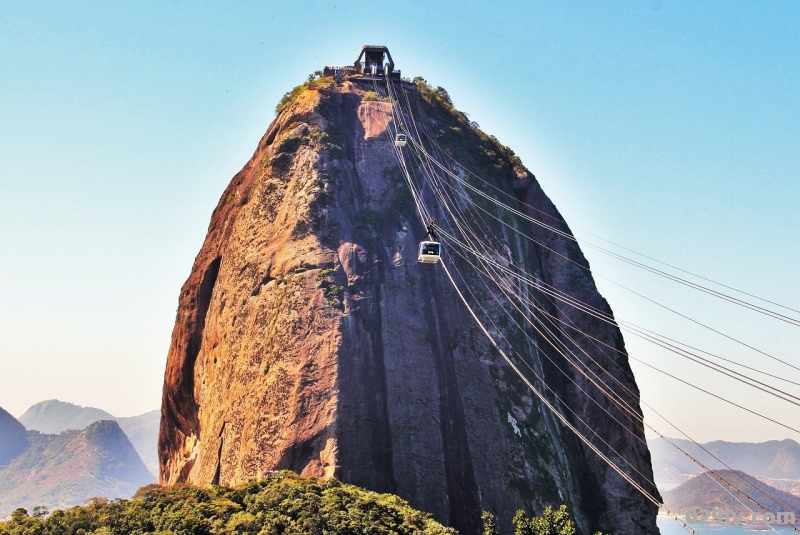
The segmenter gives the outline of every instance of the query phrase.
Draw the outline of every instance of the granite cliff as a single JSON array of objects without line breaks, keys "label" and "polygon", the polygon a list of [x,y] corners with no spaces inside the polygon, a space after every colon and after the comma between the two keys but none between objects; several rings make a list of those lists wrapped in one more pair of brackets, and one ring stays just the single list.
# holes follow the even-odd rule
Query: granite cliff
[{"label": "granite cliff", "polygon": [[[551,417],[485,340],[438,267],[417,265],[415,248],[425,232],[416,216],[387,132],[391,107],[380,87],[357,79],[340,82],[321,78],[289,93],[249,162],[231,180],[212,215],[208,233],[181,293],[165,374],[159,442],[160,482],[234,485],[272,470],[289,469],[308,476],[332,477],[379,492],[393,492],[464,534],[480,533],[480,511],[494,512],[505,532],[516,509],[540,512],[545,505],[567,503],[582,533],[656,534],[655,509]],[[543,213],[564,233],[570,230],[534,178],[509,149],[481,131],[453,108],[446,93],[420,81],[399,86],[425,113],[441,148],[518,200],[516,208],[532,215]],[[621,429],[599,408],[610,404],[553,352],[547,361],[541,351],[514,334],[487,297],[489,312],[569,407],[569,418],[580,418],[640,473],[639,481],[655,494],[650,459],[640,424]],[[596,289],[586,261],[576,243],[528,223],[522,229],[545,246],[524,243],[498,226],[495,237],[519,265],[549,284],[611,315],[611,309]],[[619,395],[638,411],[638,390],[625,358],[586,343],[584,349],[629,389]],[[614,348],[625,350],[619,329],[592,318],[553,306],[550,311]],[[600,402],[591,404],[579,387]]]}]

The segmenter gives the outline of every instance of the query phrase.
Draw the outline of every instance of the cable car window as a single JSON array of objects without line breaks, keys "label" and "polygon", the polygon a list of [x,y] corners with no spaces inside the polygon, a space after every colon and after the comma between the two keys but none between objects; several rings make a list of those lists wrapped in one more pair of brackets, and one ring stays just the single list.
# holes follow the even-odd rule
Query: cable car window
[{"label": "cable car window", "polygon": [[422,255],[423,254],[439,255],[440,249],[440,245],[432,243],[427,243],[423,245]]}]

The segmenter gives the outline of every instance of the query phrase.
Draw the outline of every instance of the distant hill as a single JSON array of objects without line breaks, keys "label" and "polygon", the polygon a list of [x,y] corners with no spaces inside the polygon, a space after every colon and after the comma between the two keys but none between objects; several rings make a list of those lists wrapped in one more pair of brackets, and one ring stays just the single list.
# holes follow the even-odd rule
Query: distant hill
[{"label": "distant hill", "polygon": [[148,469],[154,477],[158,477],[157,441],[160,416],[160,410],[151,411],[138,416],[117,418],[104,410],[92,407],[86,407],[53,399],[40,402],[30,407],[19,419],[27,429],[49,434],[56,434],[69,429],[82,430],[92,423],[101,420],[116,420],[131,442]]},{"label": "distant hill", "polygon": [[104,410],[72,404],[53,399],[40,402],[30,407],[18,420],[29,430],[36,430],[46,434],[57,434],[69,429],[80,430],[85,428],[92,423],[101,420],[115,420],[116,418]]},{"label": "distant hill", "polygon": [[154,410],[137,416],[116,418],[115,419],[123,430],[138,453],[145,465],[153,476],[157,478],[159,469],[157,448],[159,424],[160,424],[160,410]]},{"label": "distant hill", "polygon": [[[725,487],[721,486],[716,478],[707,473],[703,473],[692,478],[670,491],[663,493],[666,508],[680,512],[695,506],[709,509],[727,506],[736,511],[743,511],[746,509],[739,500],[752,507],[744,498],[737,499],[735,493],[728,492]],[[741,471],[717,470],[716,473],[749,495],[772,511],[800,511],[800,498],[791,494],[776,489]]]},{"label": "distant hill", "polygon": [[50,508],[61,508],[84,503],[89,497],[129,498],[142,486],[153,482],[154,478],[147,469],[117,422],[105,420],[93,423],[83,430],[69,430],[57,435],[28,431],[27,439],[30,444],[29,448],[0,469],[0,518],[18,507],[30,509],[37,505],[45,505]]},{"label": "distant hill", "polygon": [[[739,470],[757,477],[779,480],[800,480],[800,444],[790,439],[780,441],[770,441],[759,443],[741,443],[721,441],[714,441],[703,444],[704,448],[727,464],[732,469]],[[679,483],[703,471],[677,450],[662,440],[652,440],[647,442],[651,453],[655,480],[659,482]],[[712,470],[728,469],[690,440],[670,439],[676,444]]]},{"label": "distant hill", "polygon": [[0,408],[0,467],[5,465],[26,450],[29,444],[26,435],[26,431],[23,425],[4,409]]}]

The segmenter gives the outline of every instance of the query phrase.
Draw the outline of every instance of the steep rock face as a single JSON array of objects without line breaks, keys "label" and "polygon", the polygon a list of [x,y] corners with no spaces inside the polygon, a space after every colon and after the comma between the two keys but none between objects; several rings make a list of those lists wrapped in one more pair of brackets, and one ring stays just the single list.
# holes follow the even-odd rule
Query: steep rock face
[{"label": "steep rock face", "polygon": [[22,453],[28,448],[29,444],[26,435],[26,430],[23,425],[4,409],[0,408],[0,466],[5,465]]},{"label": "steep rock face", "polygon": [[[584,533],[592,529],[633,534],[656,533],[654,509],[552,418],[488,344],[439,268],[416,263],[416,246],[424,231],[414,212],[386,127],[392,119],[390,103],[361,99],[370,87],[349,82],[306,89],[277,116],[246,166],[233,178],[213,214],[208,234],[182,291],[166,369],[158,447],[162,483],[229,484],[285,467],[306,475],[333,477],[378,491],[396,493],[467,535],[480,532],[480,510],[494,511],[506,531],[516,509],[540,512],[545,505],[567,503]],[[569,229],[529,172],[509,159],[508,150],[477,130],[434,93],[407,84],[404,90],[431,119],[426,124],[442,145],[514,197],[518,209],[551,217],[550,223],[569,234]],[[588,435],[592,428],[641,475],[637,478],[654,493],[649,456],[640,424],[625,423],[626,430],[609,423],[608,413],[625,420],[592,386],[554,353],[517,336],[512,344],[569,406],[562,409]],[[532,224],[522,229],[542,245],[532,245],[496,227],[494,238],[528,273],[610,314],[611,310],[596,289],[578,245]],[[585,364],[597,372],[605,366],[627,390],[619,394],[638,412],[638,391],[625,358],[581,341]],[[550,304],[551,311],[610,347],[625,350],[618,328]],[[471,276],[464,262],[451,258],[499,328],[513,334],[498,297]]]}]

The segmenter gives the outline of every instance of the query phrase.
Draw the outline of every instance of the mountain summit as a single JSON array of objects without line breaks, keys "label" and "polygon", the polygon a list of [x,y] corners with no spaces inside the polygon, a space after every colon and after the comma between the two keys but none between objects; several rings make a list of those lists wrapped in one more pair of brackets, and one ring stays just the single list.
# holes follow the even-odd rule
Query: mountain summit
[{"label": "mountain summit", "polygon": [[18,507],[23,507],[32,510],[34,506],[43,505],[49,508],[64,507],[80,504],[92,497],[127,498],[142,486],[151,483],[153,479],[119,425],[114,421],[97,421],[82,430],[70,430],[57,434],[42,434],[34,430],[27,433],[28,448],[20,453],[5,466],[0,466],[0,518]]},{"label": "mountain summit", "polygon": [[85,407],[53,399],[37,403],[30,407],[19,419],[26,429],[38,431],[47,434],[57,434],[69,429],[80,430],[97,421],[104,420],[115,420],[113,416],[104,410],[91,407]]},{"label": "mountain summit", "polygon": [[[446,167],[466,177],[465,167],[481,175],[487,196],[508,195],[516,210],[546,219],[564,235],[521,221],[513,223],[541,245],[523,242],[500,224],[492,226],[491,242],[506,254],[496,262],[514,263],[548,284],[610,315],[611,309],[597,291],[587,263],[563,219],[517,156],[455,109],[444,90],[361,67],[361,71],[329,69],[288,93],[250,161],[234,176],[213,213],[206,238],[181,293],[165,375],[159,446],[161,483],[234,484],[281,468],[307,475],[335,478],[376,491],[395,493],[466,535],[481,533],[481,510],[493,511],[505,531],[518,508],[540,513],[546,505],[568,504],[582,533],[600,529],[617,534],[656,534],[655,509],[546,411],[479,330],[439,265],[417,264],[417,246],[425,233],[396,153],[392,106],[403,106],[416,115],[403,126],[425,132],[420,138]],[[502,295],[483,286],[463,259],[449,253],[443,241],[443,259],[460,274],[494,324],[491,331],[504,335],[562,401],[561,410],[587,436],[594,432],[622,457],[645,488],[657,495],[641,424],[625,421],[625,431],[608,416],[624,419],[590,384],[531,330],[532,344],[513,330]],[[586,342],[577,358],[598,374],[601,362],[621,385],[616,394],[638,412],[638,390],[625,357]],[[625,351],[618,328],[549,302],[548,311],[610,347]],[[422,185],[419,194],[432,208],[442,228],[448,228],[448,212],[433,199],[430,185]],[[471,191],[461,191],[486,211],[507,222],[509,217]],[[466,217],[477,218],[477,209],[464,202],[456,207]],[[422,174],[430,163],[408,160],[410,171]],[[397,87],[399,101],[388,97],[386,79]]]},{"label": "mountain summit", "polygon": [[80,430],[97,421],[104,420],[116,420],[153,476],[157,478],[158,472],[157,447],[157,439],[160,415],[157,410],[130,417],[116,417],[101,409],[90,407],[86,407],[53,399],[40,402],[33,405],[20,417],[20,421],[28,430],[34,430],[47,434],[57,434],[67,430]]}]

